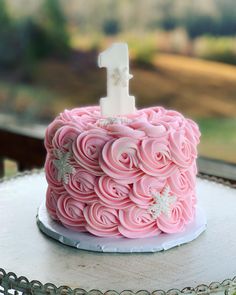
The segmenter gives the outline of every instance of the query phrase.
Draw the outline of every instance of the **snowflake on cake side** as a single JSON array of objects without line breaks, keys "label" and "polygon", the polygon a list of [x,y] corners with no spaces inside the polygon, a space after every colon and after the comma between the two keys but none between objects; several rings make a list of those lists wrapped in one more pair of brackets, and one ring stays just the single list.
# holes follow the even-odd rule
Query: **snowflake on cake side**
[{"label": "snowflake on cake side", "polygon": [[174,196],[170,196],[170,187],[168,186],[166,186],[161,193],[159,192],[154,193],[153,195],[154,203],[148,208],[148,212],[151,214],[154,219],[157,219],[162,213],[168,218],[170,218],[172,205],[176,202],[177,198]]},{"label": "snowflake on cake side", "polygon": [[71,152],[62,152],[62,151],[58,149],[54,149],[54,154],[56,158],[53,162],[58,171],[57,178],[57,179],[59,182],[63,181],[63,183],[68,184],[69,179],[69,175],[75,173],[75,168],[70,164],[70,160],[72,156]]}]

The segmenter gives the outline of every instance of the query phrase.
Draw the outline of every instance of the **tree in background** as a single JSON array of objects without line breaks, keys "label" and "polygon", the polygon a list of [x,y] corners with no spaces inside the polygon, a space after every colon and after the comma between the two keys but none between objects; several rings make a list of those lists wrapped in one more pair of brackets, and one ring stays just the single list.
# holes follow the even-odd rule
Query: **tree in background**
[{"label": "tree in background", "polygon": [[66,19],[60,5],[60,2],[57,0],[45,0],[43,5],[42,14],[43,12],[42,26],[45,30],[46,31],[48,36],[48,40],[50,40],[50,44],[47,45],[51,48],[48,48],[53,54],[61,56],[66,56],[69,52],[70,48],[69,41],[69,35],[67,31],[66,24]]},{"label": "tree in background", "polygon": [[31,16],[20,18],[13,18],[8,12],[8,8],[6,0],[0,0],[0,71],[16,69],[17,73],[18,79],[23,80],[32,80],[34,75],[35,68],[39,59],[49,56],[56,56],[63,57],[68,55],[70,48],[68,34],[66,30],[66,21],[58,1],[56,0],[45,0],[45,1],[41,9],[42,17],[37,19]]},{"label": "tree in background", "polygon": [[0,30],[2,30],[7,26],[10,24],[10,19],[6,5],[5,0],[0,0]]},{"label": "tree in background", "polygon": [[15,47],[17,46],[15,30],[14,31],[13,23],[9,14],[5,0],[0,0],[0,66],[3,68],[10,65],[14,64],[18,58],[19,57],[17,52],[15,51]]},{"label": "tree in background", "polygon": [[119,33],[120,31],[120,25],[118,20],[116,19],[111,19],[113,18],[109,19],[108,19],[104,21],[103,28],[103,32],[107,35],[115,35]]}]

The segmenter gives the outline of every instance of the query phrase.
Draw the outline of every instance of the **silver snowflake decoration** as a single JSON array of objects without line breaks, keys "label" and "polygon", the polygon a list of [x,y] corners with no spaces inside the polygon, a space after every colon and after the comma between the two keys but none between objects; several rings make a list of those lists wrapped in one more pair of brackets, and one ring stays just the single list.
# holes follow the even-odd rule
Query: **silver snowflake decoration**
[{"label": "silver snowflake decoration", "polygon": [[158,193],[153,194],[154,203],[148,208],[148,212],[151,214],[154,219],[158,218],[162,213],[167,217],[170,218],[171,214],[171,209],[172,205],[176,202],[176,197],[174,196],[170,196],[170,190],[169,186],[166,186],[161,193],[157,192]]},{"label": "silver snowflake decoration", "polygon": [[101,119],[99,122],[100,126],[106,126],[112,124],[128,124],[132,122],[132,120],[125,117],[107,117],[109,118]]},{"label": "silver snowflake decoration", "polygon": [[128,73],[128,68],[126,67],[123,68],[115,68],[112,73],[111,77],[113,81],[116,86],[120,84],[121,85],[124,87],[126,87],[128,85],[128,81],[134,76]]},{"label": "silver snowflake decoration", "polygon": [[75,168],[71,165],[69,161],[72,155],[71,152],[62,152],[61,150],[57,149],[53,151],[56,158],[57,159],[53,160],[53,163],[57,169],[58,170],[57,179],[60,183],[62,181],[66,184],[68,184],[69,179],[69,175],[75,173]]}]

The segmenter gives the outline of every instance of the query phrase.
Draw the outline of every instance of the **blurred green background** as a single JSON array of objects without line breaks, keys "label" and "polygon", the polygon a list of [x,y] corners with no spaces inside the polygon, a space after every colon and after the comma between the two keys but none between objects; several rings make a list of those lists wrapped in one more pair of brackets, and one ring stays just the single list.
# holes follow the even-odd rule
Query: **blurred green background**
[{"label": "blurred green background", "polygon": [[199,123],[202,133],[200,155],[236,162],[236,15],[236,0],[135,0],[68,0],[0,0],[0,116],[12,115],[24,124],[39,123],[48,124],[57,114],[65,109],[84,105],[97,104],[99,99],[106,93],[106,71],[98,68],[96,62],[98,53],[115,41],[123,41],[128,43],[131,57],[131,71],[134,76],[130,84],[130,93],[136,96],[137,107],[157,105],[175,109],[194,119]]}]

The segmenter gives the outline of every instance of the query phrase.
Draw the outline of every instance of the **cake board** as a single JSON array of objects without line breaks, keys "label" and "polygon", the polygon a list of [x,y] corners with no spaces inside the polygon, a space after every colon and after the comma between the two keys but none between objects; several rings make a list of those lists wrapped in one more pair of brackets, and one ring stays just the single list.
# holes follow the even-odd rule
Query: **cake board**
[{"label": "cake board", "polygon": [[206,228],[207,220],[203,209],[198,206],[196,209],[196,219],[190,224],[189,224],[183,232],[172,234],[166,234],[162,233],[155,237],[149,238],[129,239],[122,237],[118,238],[114,237],[104,238],[94,236],[88,233],[78,233],[66,228],[57,222],[51,219],[46,209],[45,202],[42,202],[39,208],[37,216],[37,222],[38,226],[43,233],[63,244],[74,247],[78,249],[100,252],[117,252],[122,253],[145,252],[157,252],[170,249],[177,246],[190,242],[199,236]]}]

